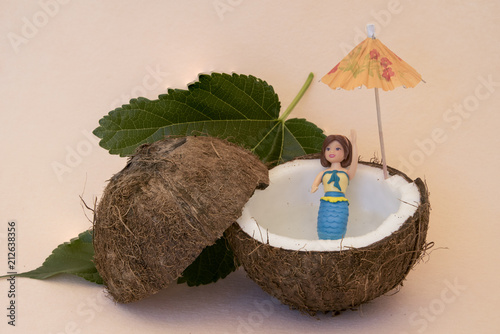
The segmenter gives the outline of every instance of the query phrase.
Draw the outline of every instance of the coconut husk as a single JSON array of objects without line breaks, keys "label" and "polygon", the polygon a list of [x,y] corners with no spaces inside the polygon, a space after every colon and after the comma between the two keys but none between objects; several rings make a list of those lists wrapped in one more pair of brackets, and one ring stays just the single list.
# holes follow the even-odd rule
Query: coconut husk
[{"label": "coconut husk", "polygon": [[[412,217],[408,218],[400,228],[391,235],[375,243],[363,248],[328,252],[318,251],[295,251],[283,249],[259,242],[243,231],[236,222],[225,232],[237,259],[241,262],[249,277],[270,294],[291,307],[310,314],[330,311],[337,313],[345,309],[354,308],[375,298],[399,286],[412,268],[418,261],[425,251],[430,208],[427,186],[420,178],[414,181],[421,195],[421,203]],[[411,182],[410,178],[393,168],[389,168],[390,173],[400,175]],[[381,164],[371,163],[363,163],[380,168]]]},{"label": "coconut husk", "polygon": [[94,219],[94,234],[95,264],[110,294],[117,302],[124,303],[140,300],[157,292],[174,282],[197,257],[206,246],[212,245],[241,214],[241,210],[256,188],[265,188],[269,183],[267,168],[251,153],[238,146],[213,137],[185,137],[167,139],[139,147],[124,169],[111,178],[98,205]]}]

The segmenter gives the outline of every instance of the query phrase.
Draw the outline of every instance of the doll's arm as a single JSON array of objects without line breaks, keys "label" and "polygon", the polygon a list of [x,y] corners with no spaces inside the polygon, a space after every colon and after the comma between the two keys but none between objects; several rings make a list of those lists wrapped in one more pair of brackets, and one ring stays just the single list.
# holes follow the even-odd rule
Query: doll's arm
[{"label": "doll's arm", "polygon": [[311,188],[311,193],[313,193],[317,191],[320,183],[321,183],[323,174],[323,171],[316,176],[316,177]]},{"label": "doll's arm", "polygon": [[353,179],[355,175],[357,169],[358,163],[358,157],[357,142],[356,144],[357,137],[355,129],[351,129],[350,139],[352,146],[352,161],[348,171],[349,179]]}]

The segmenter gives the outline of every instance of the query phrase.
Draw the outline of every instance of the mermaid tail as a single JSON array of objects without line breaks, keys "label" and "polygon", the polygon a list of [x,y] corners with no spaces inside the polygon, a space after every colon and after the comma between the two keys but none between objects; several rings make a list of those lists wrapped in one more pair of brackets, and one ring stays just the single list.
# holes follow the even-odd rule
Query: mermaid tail
[{"label": "mermaid tail", "polygon": [[317,232],[318,232],[319,239],[329,239],[333,240],[337,239],[341,239],[345,236],[349,213],[347,201],[342,201],[332,202],[322,199],[320,202],[320,206],[318,214]]}]

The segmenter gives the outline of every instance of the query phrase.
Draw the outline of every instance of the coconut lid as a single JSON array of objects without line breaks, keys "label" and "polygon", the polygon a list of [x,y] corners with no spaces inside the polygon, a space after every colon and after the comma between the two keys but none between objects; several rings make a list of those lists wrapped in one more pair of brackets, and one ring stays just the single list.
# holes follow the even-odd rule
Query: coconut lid
[{"label": "coconut lid", "polygon": [[113,298],[118,302],[126,303],[142,299],[159,291],[175,281],[206,247],[215,243],[229,226],[241,215],[242,209],[256,188],[265,188],[269,183],[267,168],[256,156],[241,147],[213,137],[184,137],[167,139],[139,147],[124,169],[112,177],[105,190],[96,211],[94,229],[95,264]]}]

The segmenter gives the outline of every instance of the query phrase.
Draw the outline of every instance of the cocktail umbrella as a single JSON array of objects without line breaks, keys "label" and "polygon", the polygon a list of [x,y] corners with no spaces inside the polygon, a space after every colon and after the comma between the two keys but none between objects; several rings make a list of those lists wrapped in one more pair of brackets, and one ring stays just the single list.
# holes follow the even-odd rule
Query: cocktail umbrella
[{"label": "cocktail umbrella", "polygon": [[375,89],[375,96],[381,151],[384,176],[387,180],[388,175],[383,136],[378,88],[380,88],[385,91],[392,90],[400,86],[407,88],[416,86],[422,79],[420,74],[413,68],[395,54],[377,39],[375,38],[373,25],[367,25],[368,37],[358,45],[329,72],[320,80],[333,89],[341,89],[351,90],[357,87],[363,86]]}]

